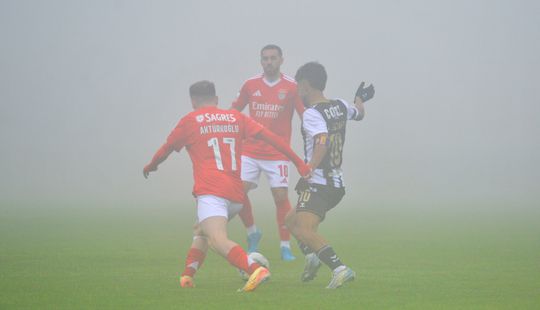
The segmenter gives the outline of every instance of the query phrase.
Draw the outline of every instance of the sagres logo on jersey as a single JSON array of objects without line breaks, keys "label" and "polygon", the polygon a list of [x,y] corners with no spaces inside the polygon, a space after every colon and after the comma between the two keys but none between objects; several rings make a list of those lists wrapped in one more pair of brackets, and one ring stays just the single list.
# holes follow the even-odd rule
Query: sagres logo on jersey
[{"label": "sagres logo on jersey", "polygon": [[204,116],[202,115],[197,115],[196,117],[196,121],[199,123],[203,122],[204,120]]},{"label": "sagres logo on jersey", "polygon": [[280,90],[279,90],[278,94],[278,98],[281,100],[285,99],[287,94],[287,90],[286,89],[282,89]]}]

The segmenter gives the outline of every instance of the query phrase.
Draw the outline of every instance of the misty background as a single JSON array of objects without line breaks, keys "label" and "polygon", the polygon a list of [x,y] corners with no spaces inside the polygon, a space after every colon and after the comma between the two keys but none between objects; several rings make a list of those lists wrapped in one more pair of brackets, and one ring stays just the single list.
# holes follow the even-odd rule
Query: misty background
[{"label": "misty background", "polygon": [[[357,85],[364,80],[375,84],[376,97],[366,104],[365,120],[349,124],[344,163],[348,202],[366,208],[384,205],[439,208],[457,206],[536,207],[539,201],[540,167],[540,98],[537,85],[540,80],[540,2],[536,1],[230,1],[30,1],[0,0],[0,205],[59,205],[118,206],[178,204],[191,201],[192,175],[188,153],[174,154],[146,181],[141,171],[181,117],[191,110],[187,87],[200,79],[215,81],[221,107],[228,108],[245,79],[261,72],[259,50],[269,42],[283,47],[285,61],[281,71],[293,77],[299,65],[315,60],[323,64],[329,74],[326,95],[352,101]],[[255,203],[272,199],[264,180],[254,194]],[[298,116],[294,115],[293,148],[302,153]]]}]

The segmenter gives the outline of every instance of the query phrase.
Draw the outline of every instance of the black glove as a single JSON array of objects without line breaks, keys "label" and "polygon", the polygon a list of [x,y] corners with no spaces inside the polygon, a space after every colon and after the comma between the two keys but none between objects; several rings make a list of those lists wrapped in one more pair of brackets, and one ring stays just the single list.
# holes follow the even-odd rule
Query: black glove
[{"label": "black glove", "polygon": [[357,97],[359,97],[365,102],[373,98],[375,91],[373,85],[371,84],[367,87],[364,88],[365,82],[362,82],[358,88],[355,95]]},{"label": "black glove", "polygon": [[301,177],[298,181],[295,187],[295,191],[299,194],[309,189],[310,187],[308,181],[304,178]]}]

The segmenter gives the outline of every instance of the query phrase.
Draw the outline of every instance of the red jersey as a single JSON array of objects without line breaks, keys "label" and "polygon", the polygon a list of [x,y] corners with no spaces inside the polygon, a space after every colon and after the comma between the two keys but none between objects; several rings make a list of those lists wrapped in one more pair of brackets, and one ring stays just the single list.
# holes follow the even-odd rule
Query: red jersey
[{"label": "red jersey", "polygon": [[194,185],[193,192],[195,196],[206,195],[215,195],[236,202],[242,202],[244,198],[243,186],[240,176],[242,143],[244,139],[252,138],[264,129],[261,125],[240,112],[235,110],[225,110],[214,107],[206,107],[196,110],[183,117],[168,137],[167,142],[174,150],[179,151],[185,146],[190,156],[193,166]]},{"label": "red jersey", "polygon": [[[296,82],[292,78],[282,74],[278,81],[271,83],[265,80],[263,73],[246,81],[241,89],[237,99],[232,106],[233,108],[242,111],[249,103],[249,115],[255,120],[277,135],[281,137],[290,145],[292,116],[295,108],[300,117],[305,109],[297,93],[297,89]],[[244,144],[243,155],[258,159],[269,160],[288,160],[283,154],[279,152],[272,146],[261,140],[249,139]]]}]

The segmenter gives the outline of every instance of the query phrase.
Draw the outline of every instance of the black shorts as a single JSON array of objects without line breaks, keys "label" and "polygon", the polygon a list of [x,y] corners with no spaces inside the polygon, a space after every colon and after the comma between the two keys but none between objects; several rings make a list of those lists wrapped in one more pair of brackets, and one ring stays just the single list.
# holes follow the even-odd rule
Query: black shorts
[{"label": "black shorts", "polygon": [[326,213],[337,205],[341,200],[345,194],[345,188],[336,188],[331,186],[316,184],[311,184],[302,186],[299,184],[296,189],[299,196],[296,208],[296,212],[310,212],[320,216],[321,222],[324,220]]}]

